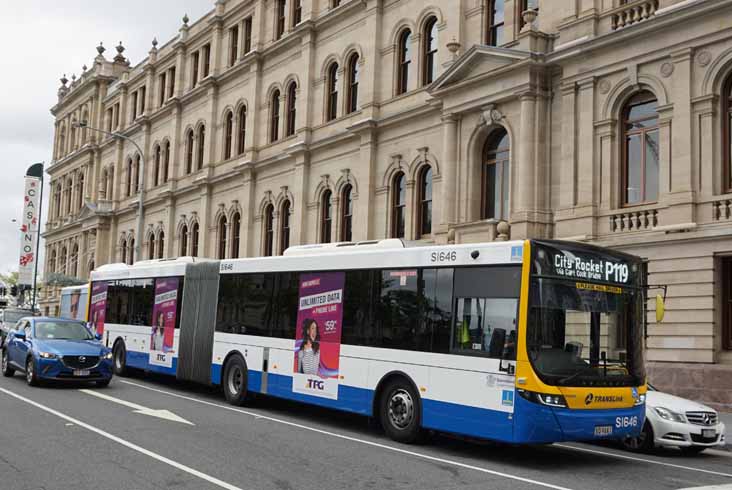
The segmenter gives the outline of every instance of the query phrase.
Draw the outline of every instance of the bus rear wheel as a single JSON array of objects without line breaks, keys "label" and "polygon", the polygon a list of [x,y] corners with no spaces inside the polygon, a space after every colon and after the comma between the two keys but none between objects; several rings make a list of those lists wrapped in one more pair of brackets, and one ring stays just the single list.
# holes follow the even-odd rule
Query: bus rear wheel
[{"label": "bus rear wheel", "polygon": [[241,406],[246,402],[248,393],[248,370],[244,359],[238,355],[233,355],[226,363],[224,367],[224,372],[222,380],[222,386],[227,401],[231,404],[237,406]]},{"label": "bus rear wheel", "polygon": [[389,382],[383,391],[380,400],[380,419],[385,432],[391,438],[396,441],[409,444],[418,441],[420,437],[421,403],[418,395],[412,385],[406,381],[398,378]]},{"label": "bus rear wheel", "polygon": [[120,340],[115,343],[113,349],[113,370],[114,374],[120,376],[124,376],[127,374],[126,359],[126,349],[124,343]]}]

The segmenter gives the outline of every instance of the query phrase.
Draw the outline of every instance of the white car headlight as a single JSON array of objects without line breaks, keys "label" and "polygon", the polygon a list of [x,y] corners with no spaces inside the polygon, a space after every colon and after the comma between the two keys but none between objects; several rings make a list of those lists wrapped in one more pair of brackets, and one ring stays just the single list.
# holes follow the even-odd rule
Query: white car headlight
[{"label": "white car headlight", "polygon": [[668,420],[684,423],[686,423],[686,420],[684,416],[680,414],[666,408],[662,407],[654,407],[655,412],[662,418]]},{"label": "white car headlight", "polygon": [[39,357],[43,359],[55,359],[59,357],[56,354],[47,352],[39,352]]}]

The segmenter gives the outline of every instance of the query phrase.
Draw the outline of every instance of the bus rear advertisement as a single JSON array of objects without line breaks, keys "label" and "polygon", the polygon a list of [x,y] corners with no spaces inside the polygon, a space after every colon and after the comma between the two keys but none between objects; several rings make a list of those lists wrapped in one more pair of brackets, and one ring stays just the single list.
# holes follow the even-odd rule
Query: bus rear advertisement
[{"label": "bus rear advertisement", "polygon": [[422,428],[512,443],[532,443],[619,438],[639,434],[644,421],[645,379],[643,354],[644,268],[639,258],[601,248],[570,242],[536,240],[407,248],[399,239],[378,242],[292,247],[283,256],[215,261],[192,258],[106,265],[93,272],[88,318],[114,353],[115,371],[120,375],[133,368],[175,376],[179,379],[221,386],[229,403],[242,404],[253,394],[264,394],[378,418],[388,435],[399,442],[414,442]]}]

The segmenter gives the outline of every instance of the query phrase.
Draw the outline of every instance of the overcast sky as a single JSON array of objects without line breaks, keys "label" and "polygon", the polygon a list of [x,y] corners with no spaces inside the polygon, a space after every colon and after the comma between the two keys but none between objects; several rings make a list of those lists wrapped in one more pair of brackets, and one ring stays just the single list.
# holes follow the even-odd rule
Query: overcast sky
[{"label": "overcast sky", "polygon": [[[65,73],[70,80],[73,73],[79,74],[83,65],[91,66],[100,40],[107,49],[106,55],[109,60],[116,54],[113,48],[121,41],[126,48],[125,54],[134,66],[148,54],[154,36],[163,44],[177,34],[183,15],[187,12],[192,23],[214,7],[214,0],[65,0],[61,2],[50,0],[0,0],[0,41],[4,66],[0,79],[0,273],[17,270],[20,240],[19,225],[10,220],[20,220],[22,209],[23,177],[28,167],[35,162],[49,162],[51,158],[53,118],[48,110],[57,102],[57,90],[60,85],[59,78]],[[43,223],[47,213],[47,191],[44,195]]]}]

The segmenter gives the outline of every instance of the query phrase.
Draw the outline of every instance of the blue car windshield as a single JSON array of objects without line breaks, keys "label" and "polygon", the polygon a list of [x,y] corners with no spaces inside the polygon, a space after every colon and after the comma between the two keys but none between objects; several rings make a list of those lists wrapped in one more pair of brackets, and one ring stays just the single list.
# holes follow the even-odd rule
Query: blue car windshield
[{"label": "blue car windshield", "polygon": [[35,323],[35,337],[38,339],[53,339],[76,340],[93,340],[92,335],[83,323],[71,322],[61,322],[44,321]]}]

